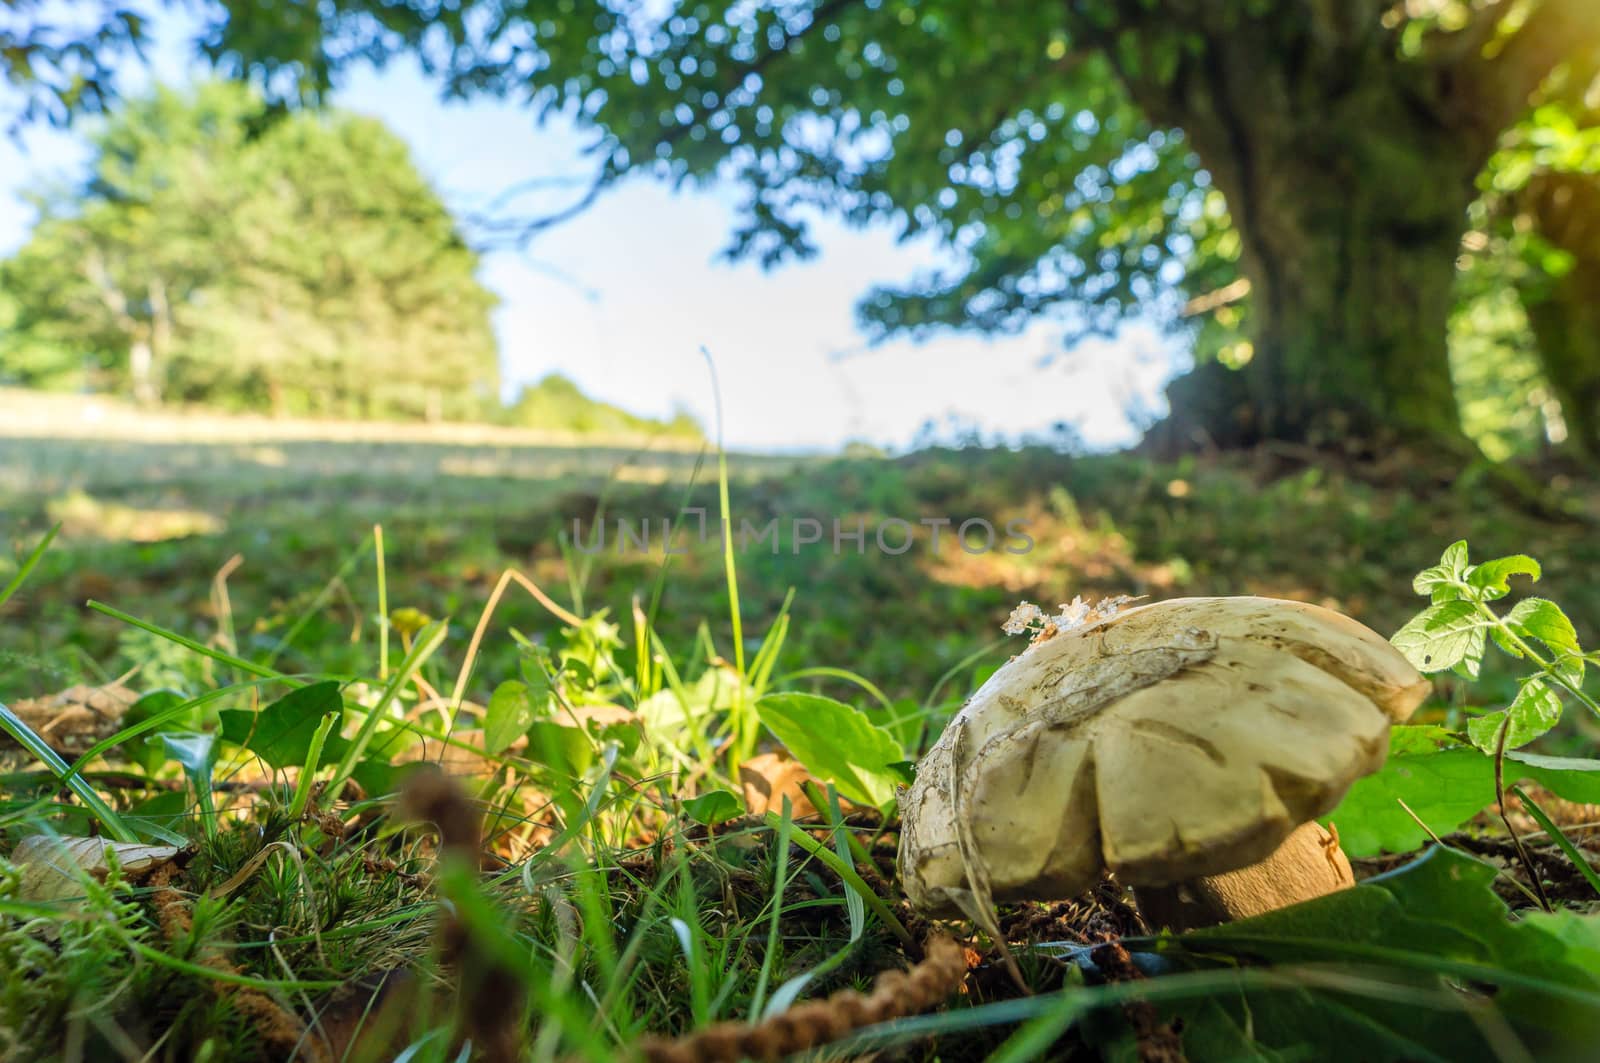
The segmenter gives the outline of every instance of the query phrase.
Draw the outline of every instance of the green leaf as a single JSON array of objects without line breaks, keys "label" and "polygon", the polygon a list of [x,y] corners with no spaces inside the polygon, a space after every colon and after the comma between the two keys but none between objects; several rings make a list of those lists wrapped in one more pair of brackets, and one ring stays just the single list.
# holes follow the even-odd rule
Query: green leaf
[{"label": "green leaf", "polygon": [[[1413,850],[1429,840],[1429,835],[1398,803],[1403,800],[1434,835],[1449,834],[1494,801],[1493,758],[1471,747],[1457,746],[1402,754],[1392,753],[1383,769],[1354,783],[1339,806],[1321,821],[1337,824],[1343,849],[1352,857]],[[1600,803],[1600,760],[1551,756],[1515,750],[1507,753],[1503,776],[1507,786],[1528,779],[1569,801],[1582,804]],[[1401,747],[1415,749],[1444,732],[1432,727],[1396,727]]]},{"label": "green leaf", "polygon": [[380,759],[369,756],[358,763],[351,772],[350,778],[360,786],[369,800],[375,800],[398,792],[402,772],[407,768],[416,768],[415,764],[397,767]]},{"label": "green leaf", "polygon": [[1483,598],[1491,600],[1503,597],[1509,593],[1509,579],[1515,575],[1527,575],[1535,583],[1541,578],[1542,570],[1538,562],[1530,556],[1517,554],[1494,559],[1473,567],[1467,574],[1467,583],[1485,592]]},{"label": "green leaf", "polygon": [[830,698],[804,693],[779,693],[761,697],[756,706],[761,720],[811,773],[822,780],[834,783],[843,797],[856,803],[883,808],[893,799],[899,773],[894,766],[907,759],[905,751],[887,730],[877,726],[860,710]]},{"label": "green leaf", "polygon": [[1483,630],[1488,622],[1474,603],[1466,601],[1449,601],[1426,608],[1398,631],[1390,641],[1415,667],[1426,673],[1446,670],[1466,659],[1476,650],[1480,655],[1483,647]]},{"label": "green leaf", "polygon": [[[1421,572],[1414,579],[1413,586],[1416,593],[1425,596],[1436,595],[1442,590],[1450,591],[1463,581],[1468,567],[1468,546],[1466,540],[1460,540],[1447,547],[1442,556],[1440,563]],[[1435,603],[1445,600],[1434,597]],[[1451,598],[1460,597],[1456,592]]]},{"label": "green leaf", "polygon": [[502,752],[523,735],[535,720],[549,718],[551,689],[548,680],[539,675],[538,685],[514,680],[501,683],[491,695],[483,721],[484,738],[486,751],[491,754]]},{"label": "green leaf", "polygon": [[1480,673],[1481,663],[1485,651],[1489,627],[1480,627],[1470,632],[1462,658],[1453,665],[1451,670],[1457,674],[1469,679],[1477,679]]},{"label": "green leaf", "polygon": [[527,733],[529,739],[526,754],[529,759],[547,766],[562,775],[574,778],[581,777],[594,762],[595,752],[591,741],[583,730],[551,721],[539,720],[529,726]]},{"label": "green leaf", "polygon": [[745,810],[742,802],[737,795],[726,789],[716,789],[698,795],[683,802],[685,812],[696,822],[709,826],[732,819],[742,814]]},{"label": "green leaf", "polygon": [[203,733],[163,733],[161,737],[169,756],[181,765],[197,799],[197,814],[202,828],[208,838],[215,842],[219,830],[214,803],[212,770],[217,756],[217,735]]},{"label": "green leaf", "polygon": [[1506,618],[1506,624],[1523,637],[1535,639],[1545,644],[1556,655],[1551,667],[1574,684],[1582,682],[1584,673],[1581,647],[1573,624],[1557,604],[1547,599],[1529,598],[1519,602]]},{"label": "green leaf", "polygon": [[1581,650],[1574,626],[1557,604],[1547,599],[1529,598],[1520,601],[1506,617],[1507,624],[1520,635],[1526,638],[1535,638],[1559,653],[1580,654]]},{"label": "green leaf", "polygon": [[[227,710],[219,713],[222,739],[256,754],[275,771],[303,765],[318,726],[325,715],[344,712],[340,682],[329,680],[298,688],[257,712],[242,710]],[[347,744],[336,734],[330,734],[324,743],[322,756],[325,762],[341,756]]]},{"label": "green leaf", "polygon": [[[1213,995],[1200,1006],[1180,1004],[1175,1010],[1185,1021],[1185,1047],[1206,1045],[1208,1058],[1297,1058],[1324,1056],[1328,1045],[1338,1044],[1340,1058],[1371,1060],[1446,1060],[1496,1058],[1492,1029],[1524,1046],[1530,1058],[1586,1059],[1600,1030],[1600,972],[1592,963],[1597,935],[1560,918],[1514,920],[1492,888],[1497,868],[1461,853],[1438,847],[1403,868],[1308,902],[1181,937],[1164,954],[1191,967],[1270,965],[1303,970],[1348,971],[1352,977],[1289,983],[1276,991]],[[1484,1000],[1493,1000],[1494,1028],[1473,1020]],[[1207,1007],[1224,1009],[1232,1023],[1222,1028]]]},{"label": "green leaf", "polygon": [[[130,706],[121,721],[125,728],[173,711],[186,703],[184,696],[170,689],[158,689],[143,695]],[[147,774],[154,774],[167,759],[166,748],[158,736],[137,736],[121,743],[122,754],[143,767]],[[191,720],[191,724],[197,724],[199,720]],[[190,716],[199,716],[198,711]]]},{"label": "green leaf", "polygon": [[1561,757],[1518,751],[1507,754],[1505,772],[1506,782],[1519,781],[1523,778],[1530,779],[1566,800],[1581,804],[1600,804],[1600,759]]},{"label": "green leaf", "polygon": [[1397,725],[1392,727],[1390,732],[1389,755],[1393,756],[1417,753],[1431,752],[1443,746],[1454,744],[1455,739],[1449,730],[1439,725],[1426,724],[1424,725]]},{"label": "green leaf", "polygon": [[170,758],[178,762],[197,787],[204,783],[209,788],[211,771],[216,759],[216,737],[209,734],[164,733],[160,736]]},{"label": "green leaf", "polygon": [[1506,742],[1506,749],[1515,749],[1527,744],[1550,730],[1560,719],[1562,706],[1558,696],[1537,676],[1524,681],[1516,697],[1507,709],[1471,718],[1467,722],[1467,733],[1474,746],[1492,756],[1498,748],[1501,727],[1508,718],[1510,722]]},{"label": "green leaf", "polygon": [[[1321,820],[1337,825],[1343,849],[1352,857],[1370,856],[1383,852],[1408,852],[1429,841],[1429,830],[1439,835],[1451,832],[1494,800],[1493,762],[1474,748],[1460,747],[1391,757],[1380,771],[1356,781],[1333,812]],[[1402,800],[1427,827],[1426,831],[1401,804]]]}]

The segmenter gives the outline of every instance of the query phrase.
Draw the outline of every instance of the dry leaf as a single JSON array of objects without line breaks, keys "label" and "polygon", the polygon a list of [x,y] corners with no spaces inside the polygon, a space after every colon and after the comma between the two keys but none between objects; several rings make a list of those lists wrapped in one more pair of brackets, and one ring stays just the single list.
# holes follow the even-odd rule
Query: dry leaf
[{"label": "dry leaf", "polygon": [[103,838],[70,838],[33,834],[21,840],[10,855],[9,861],[21,870],[18,899],[30,901],[54,901],[83,896],[80,874],[85,873],[103,881],[114,859],[128,877],[136,880],[173,861],[182,850],[177,847],[118,842]]},{"label": "dry leaf", "polygon": [[[11,702],[11,709],[55,751],[69,757],[80,754],[102,739],[116,732],[126,711],[139,698],[137,693],[119,684],[114,683],[103,686],[76,685],[53,695]],[[11,745],[9,737],[0,734],[0,745]]]},{"label": "dry leaf", "polygon": [[810,774],[799,762],[779,753],[765,753],[743,761],[739,770],[745,804],[751,815],[760,816],[769,811],[781,813],[784,796],[789,798],[793,818],[799,819],[817,816],[817,810],[802,789],[802,784],[815,781]]}]

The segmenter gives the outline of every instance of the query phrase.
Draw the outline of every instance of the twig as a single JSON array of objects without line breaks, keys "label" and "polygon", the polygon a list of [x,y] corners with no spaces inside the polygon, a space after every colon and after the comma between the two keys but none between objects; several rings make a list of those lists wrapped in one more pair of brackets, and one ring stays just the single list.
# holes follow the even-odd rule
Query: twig
[{"label": "twig", "polygon": [[[1447,843],[1438,835],[1400,798],[1395,799],[1402,808],[1428,836],[1435,844],[1442,848],[1457,851],[1455,847]],[[1539,898],[1513,875],[1503,869],[1497,869],[1497,874],[1502,876],[1531,901],[1535,903],[1540,903]]]},{"label": "twig", "polygon": [[1542,883],[1542,878],[1536,866],[1532,861],[1527,850],[1508,817],[1505,805],[1505,791],[1503,777],[1503,766],[1511,719],[1508,714],[1500,728],[1494,760],[1494,780],[1497,805],[1500,817],[1511,839],[1521,861],[1529,873],[1540,904],[1544,911],[1551,912],[1553,908]]}]

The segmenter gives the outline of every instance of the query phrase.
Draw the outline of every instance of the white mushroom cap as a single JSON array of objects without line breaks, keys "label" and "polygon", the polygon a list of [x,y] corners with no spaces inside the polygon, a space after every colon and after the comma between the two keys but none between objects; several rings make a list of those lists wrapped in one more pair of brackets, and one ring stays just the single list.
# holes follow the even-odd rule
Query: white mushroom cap
[{"label": "white mushroom cap", "polygon": [[909,898],[921,908],[946,908],[972,893],[983,900],[1048,899],[1078,894],[1108,869],[1129,885],[1166,885],[1244,867],[1266,858],[1300,825],[1332,809],[1355,779],[1383,765],[1391,722],[1405,720],[1426,695],[1430,684],[1383,638],[1350,618],[1316,605],[1256,597],[1177,599],[1134,608],[1079,630],[1040,639],[1005,665],[971,698],[919,765],[916,782],[901,803],[900,874]]}]

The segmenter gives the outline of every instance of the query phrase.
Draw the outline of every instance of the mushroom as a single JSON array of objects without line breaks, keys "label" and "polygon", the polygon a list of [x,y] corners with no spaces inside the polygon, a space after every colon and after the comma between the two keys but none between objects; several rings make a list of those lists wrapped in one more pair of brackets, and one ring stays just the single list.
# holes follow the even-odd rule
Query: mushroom
[{"label": "mushroom", "polygon": [[1173,599],[1096,617],[1078,630],[1045,633],[1000,669],[972,696],[919,765],[915,784],[901,802],[900,874],[909,899],[923,910],[960,909],[988,924],[994,900],[1054,900],[1080,893],[1108,870],[1132,887],[1148,922],[1184,929],[1255,915],[1354,884],[1335,837],[1313,821],[1333,809],[1354,780],[1379,768],[1386,758],[1390,724],[1405,720],[1426,695],[1430,685],[1384,638],[1348,617],[1316,605],[1258,597]]}]

